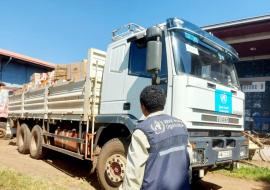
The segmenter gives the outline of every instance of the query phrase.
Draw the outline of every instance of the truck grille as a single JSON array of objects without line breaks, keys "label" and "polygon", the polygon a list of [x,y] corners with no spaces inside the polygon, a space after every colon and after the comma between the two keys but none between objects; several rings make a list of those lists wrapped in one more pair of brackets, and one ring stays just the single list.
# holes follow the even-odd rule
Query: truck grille
[{"label": "truck grille", "polygon": [[193,126],[203,126],[224,127],[242,128],[242,123],[241,121],[243,116],[239,114],[234,114],[218,113],[214,111],[199,109],[193,108],[192,110],[194,114],[195,114],[198,116],[199,113],[199,118],[197,117],[194,117],[198,119],[192,120],[191,121]]},{"label": "truck grille", "polygon": [[210,115],[202,114],[201,119],[203,121],[215,122],[220,123],[220,121],[219,117],[223,117],[226,122],[223,123],[238,124],[239,124],[239,119],[226,116],[220,116]]}]

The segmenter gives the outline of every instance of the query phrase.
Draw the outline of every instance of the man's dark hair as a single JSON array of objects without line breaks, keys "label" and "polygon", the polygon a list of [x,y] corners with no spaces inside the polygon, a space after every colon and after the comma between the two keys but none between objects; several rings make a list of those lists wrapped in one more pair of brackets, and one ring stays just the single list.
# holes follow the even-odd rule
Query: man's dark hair
[{"label": "man's dark hair", "polygon": [[146,109],[149,113],[153,113],[154,112],[163,110],[165,105],[166,100],[166,96],[163,89],[160,86],[156,85],[152,85],[145,87],[142,91],[140,95],[140,102]]}]

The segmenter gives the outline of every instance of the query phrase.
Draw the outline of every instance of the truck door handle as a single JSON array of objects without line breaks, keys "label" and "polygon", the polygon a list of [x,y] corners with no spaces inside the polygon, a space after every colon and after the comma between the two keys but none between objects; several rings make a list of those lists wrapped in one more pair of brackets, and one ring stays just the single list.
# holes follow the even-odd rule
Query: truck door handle
[{"label": "truck door handle", "polygon": [[237,91],[233,90],[231,90],[232,94],[237,95]]},{"label": "truck door handle", "polygon": [[130,110],[130,103],[128,102],[126,103],[124,103],[123,106],[123,110]]},{"label": "truck door handle", "polygon": [[207,83],[207,87],[209,88],[216,89],[216,85],[211,83]]}]

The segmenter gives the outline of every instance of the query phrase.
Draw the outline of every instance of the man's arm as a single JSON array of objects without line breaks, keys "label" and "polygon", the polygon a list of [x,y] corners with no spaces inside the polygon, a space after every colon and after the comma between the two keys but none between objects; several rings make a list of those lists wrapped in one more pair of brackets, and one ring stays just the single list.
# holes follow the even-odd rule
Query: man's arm
[{"label": "man's arm", "polygon": [[190,163],[192,161],[193,157],[193,151],[191,143],[188,141],[187,147],[188,155],[189,153]]},{"label": "man's arm", "polygon": [[187,149],[190,161],[191,162],[193,158],[193,149],[192,145],[189,140],[189,134],[186,126],[184,123],[186,132],[188,135],[188,140],[187,145]]},{"label": "man's arm", "polygon": [[119,188],[119,190],[131,190],[129,189],[136,190],[141,188],[141,187],[144,175],[145,167],[146,162],[149,156],[148,151],[147,149],[151,147],[150,146],[146,136],[145,135],[142,131],[137,129],[132,135],[131,143],[129,147],[127,158],[127,164],[125,170],[125,176],[122,184]]}]

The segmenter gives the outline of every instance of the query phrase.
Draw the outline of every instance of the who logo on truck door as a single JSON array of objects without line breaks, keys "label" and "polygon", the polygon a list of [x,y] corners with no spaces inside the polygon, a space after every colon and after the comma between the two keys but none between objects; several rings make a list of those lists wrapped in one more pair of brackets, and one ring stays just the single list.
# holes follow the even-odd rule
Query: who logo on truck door
[{"label": "who logo on truck door", "polygon": [[215,93],[215,111],[217,112],[228,113],[232,113],[232,93],[230,92],[225,91],[221,90],[216,90]]}]

